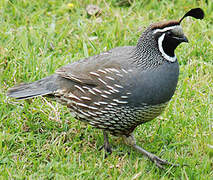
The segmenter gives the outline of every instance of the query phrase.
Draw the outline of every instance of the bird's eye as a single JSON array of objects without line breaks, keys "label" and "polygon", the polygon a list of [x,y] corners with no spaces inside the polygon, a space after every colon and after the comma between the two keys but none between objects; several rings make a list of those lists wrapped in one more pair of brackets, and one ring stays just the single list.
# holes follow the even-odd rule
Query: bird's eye
[{"label": "bird's eye", "polygon": [[167,34],[169,36],[174,36],[174,34],[170,31],[168,31]]}]

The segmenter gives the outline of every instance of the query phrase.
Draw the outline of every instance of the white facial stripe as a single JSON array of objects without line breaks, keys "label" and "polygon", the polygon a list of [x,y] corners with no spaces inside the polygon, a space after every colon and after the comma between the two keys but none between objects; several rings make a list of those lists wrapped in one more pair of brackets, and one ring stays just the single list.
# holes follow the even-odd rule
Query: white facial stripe
[{"label": "white facial stripe", "polygon": [[165,35],[165,33],[163,34],[159,37],[158,42],[159,50],[164,58],[169,61],[171,62],[175,62],[177,58],[176,58],[175,54],[173,57],[169,56],[165,53],[163,49],[163,45],[162,45]]},{"label": "white facial stripe", "polygon": [[179,25],[175,25],[173,26],[168,27],[161,29],[157,29],[153,31],[153,34],[160,32],[165,32],[172,29],[179,28],[177,29],[181,28],[181,29],[183,28]]}]

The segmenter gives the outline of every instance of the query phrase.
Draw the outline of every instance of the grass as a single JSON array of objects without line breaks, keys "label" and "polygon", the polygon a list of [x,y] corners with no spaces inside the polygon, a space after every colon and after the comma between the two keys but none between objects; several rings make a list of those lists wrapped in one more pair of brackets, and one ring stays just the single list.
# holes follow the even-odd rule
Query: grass
[{"label": "grass", "polygon": [[[208,145],[213,145],[213,30],[213,3],[209,1],[182,1],[136,1],[129,7],[115,7],[116,1],[98,1],[81,0],[77,1],[59,0],[36,1],[20,0],[0,0],[0,7],[0,103],[0,179],[124,179],[213,179],[213,149]],[[67,108],[54,102],[50,102],[44,98],[37,98],[29,100],[16,102],[6,96],[7,89],[22,82],[34,81],[53,73],[57,68],[85,57],[94,55],[118,46],[129,45],[135,45],[142,31],[152,22],[173,19],[178,19],[189,9],[197,6],[202,7],[206,14],[205,20],[201,21],[190,18],[185,19],[182,26],[191,43],[181,45],[176,52],[180,65],[180,76],[177,90],[167,109],[161,116],[150,122],[140,126],[135,131],[135,136],[139,145],[152,152],[174,163],[189,165],[175,168],[169,166],[164,170],[157,169],[155,165],[138,153],[126,146],[120,138],[110,136],[110,141],[113,147],[113,153],[105,159],[103,151],[97,151],[103,142],[102,132],[72,118]],[[96,4],[103,10],[100,17],[88,17],[85,10],[86,4]]]}]

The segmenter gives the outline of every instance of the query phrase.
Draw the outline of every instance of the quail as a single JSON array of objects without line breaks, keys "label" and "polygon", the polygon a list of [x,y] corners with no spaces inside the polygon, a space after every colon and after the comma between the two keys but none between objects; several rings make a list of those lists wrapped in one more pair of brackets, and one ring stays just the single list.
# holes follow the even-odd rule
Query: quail
[{"label": "quail", "polygon": [[37,96],[46,96],[67,106],[71,112],[72,116],[97,128],[103,130],[104,139],[104,143],[103,147],[107,152],[111,152],[111,147],[108,140],[108,133],[117,136],[122,136],[126,144],[134,148],[154,162],[160,168],[164,168],[164,165],[173,165],[166,160],[162,159],[138,146],[134,137],[133,132],[136,127],[155,118],[161,114],[174,94],[177,85],[179,73],[179,65],[174,52],[177,46],[183,42],[188,42],[187,38],[184,34],[180,24],[185,17],[190,16],[199,19],[203,19],[204,15],[203,9],[196,8],[189,11],[178,21],[174,20],[170,21],[151,24],[141,35],[136,46],[130,46],[118,47],[94,56],[86,58],[59,68],[54,74],[37,81],[30,83],[18,85],[8,90],[8,96],[18,99],[25,99]]}]

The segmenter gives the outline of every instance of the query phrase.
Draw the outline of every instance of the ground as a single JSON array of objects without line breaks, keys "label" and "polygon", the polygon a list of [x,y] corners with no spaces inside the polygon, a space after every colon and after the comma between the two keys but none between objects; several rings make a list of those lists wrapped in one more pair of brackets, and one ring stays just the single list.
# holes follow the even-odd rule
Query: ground
[{"label": "ground", "polygon": [[[0,123],[0,179],[7,179],[104,179],[108,178],[113,179],[213,179],[213,76],[213,2],[208,1],[172,1],[158,0],[132,1],[131,6],[123,6],[116,0],[95,1],[83,0],[76,1],[68,0],[39,0],[35,1],[25,0],[0,0]],[[175,50],[180,64],[180,76],[177,91],[163,114],[154,120],[138,127],[135,131],[135,135],[138,144],[147,150],[174,163],[180,164],[180,167],[168,167],[164,170],[159,170],[155,165],[140,154],[123,144],[122,139],[110,136],[110,142],[114,152],[105,159],[104,151],[97,151],[103,143],[102,132],[84,124],[72,118],[67,108],[61,105],[42,97],[18,102],[6,96],[7,89],[19,83],[34,81],[51,74],[58,68],[64,65],[118,46],[129,45],[135,45],[141,33],[150,23],[161,21],[181,18],[185,12],[194,7],[200,7],[204,9],[206,16],[204,20],[196,20],[189,17],[184,20],[182,24],[185,33],[189,40],[189,44],[183,44]],[[97,17],[88,15],[85,8],[89,4],[94,4],[102,8]]]}]

